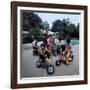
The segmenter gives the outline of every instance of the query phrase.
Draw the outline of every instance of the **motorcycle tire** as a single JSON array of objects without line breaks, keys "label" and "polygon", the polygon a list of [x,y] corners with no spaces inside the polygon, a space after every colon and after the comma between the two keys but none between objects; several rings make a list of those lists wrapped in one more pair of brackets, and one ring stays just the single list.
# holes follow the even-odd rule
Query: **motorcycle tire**
[{"label": "motorcycle tire", "polygon": [[61,65],[61,61],[59,60],[57,61],[56,62],[56,66],[60,66]]},{"label": "motorcycle tire", "polygon": [[47,73],[50,75],[54,73],[55,69],[53,65],[49,65],[48,67],[47,65]]}]

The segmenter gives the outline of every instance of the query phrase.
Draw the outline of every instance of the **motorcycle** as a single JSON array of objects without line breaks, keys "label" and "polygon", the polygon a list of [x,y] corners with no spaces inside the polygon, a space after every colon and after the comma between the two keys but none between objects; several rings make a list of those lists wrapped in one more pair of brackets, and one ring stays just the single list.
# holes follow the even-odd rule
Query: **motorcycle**
[{"label": "motorcycle", "polygon": [[[63,60],[56,60],[56,61],[55,65],[58,66],[60,66],[62,62],[65,64],[66,64],[66,56],[64,54]],[[69,60],[71,63],[74,59],[74,55],[72,51],[69,59]]]},{"label": "motorcycle", "polygon": [[39,68],[46,68],[47,73],[51,75],[52,74],[54,73],[55,69],[53,65],[51,63],[51,58],[47,58],[45,55],[44,60],[44,61],[43,63],[41,59],[39,59],[36,63],[36,67]]}]

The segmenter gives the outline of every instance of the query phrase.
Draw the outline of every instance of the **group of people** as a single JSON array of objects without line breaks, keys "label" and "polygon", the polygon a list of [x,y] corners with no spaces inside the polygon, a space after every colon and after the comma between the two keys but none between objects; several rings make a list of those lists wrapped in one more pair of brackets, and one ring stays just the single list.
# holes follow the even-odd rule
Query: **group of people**
[{"label": "group of people", "polygon": [[[49,36],[45,35],[44,34],[43,41],[43,45],[42,43],[40,47],[38,47],[38,53],[40,60],[41,58],[44,63],[44,59],[46,55],[47,57],[48,58],[50,59],[50,57],[52,54],[53,45],[55,45],[55,41],[53,40],[55,40],[52,35],[47,35]],[[71,53],[72,52],[71,49],[72,45],[71,47],[71,40],[69,39],[66,40],[66,44],[65,46],[64,40],[60,40],[60,44],[61,48],[60,53],[58,53],[59,59],[62,60],[65,58],[66,58],[66,64],[70,64],[70,61],[69,61]],[[35,45],[37,48],[37,42],[36,40]]]}]

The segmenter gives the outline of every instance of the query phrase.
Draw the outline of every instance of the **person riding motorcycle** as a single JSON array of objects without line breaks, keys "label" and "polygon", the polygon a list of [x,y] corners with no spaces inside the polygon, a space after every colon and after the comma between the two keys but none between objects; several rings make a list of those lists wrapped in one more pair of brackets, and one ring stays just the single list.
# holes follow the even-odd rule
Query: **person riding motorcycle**
[{"label": "person riding motorcycle", "polygon": [[71,40],[69,39],[66,40],[67,43],[65,51],[66,59],[66,64],[70,64],[70,57],[72,52],[71,47],[72,49]]},{"label": "person riding motorcycle", "polygon": [[33,55],[38,55],[38,47],[36,39],[33,43]]},{"label": "person riding motorcycle", "polygon": [[65,57],[64,53],[65,55],[65,49],[66,47],[65,42],[66,41],[62,40],[60,42],[60,49],[59,56],[59,60],[64,60],[65,58],[63,57]]},{"label": "person riding motorcycle", "polygon": [[42,60],[42,63],[46,62],[45,61],[46,56],[50,62],[50,55],[48,50],[44,44],[41,44],[41,45],[38,50],[39,55],[39,59]]},{"label": "person riding motorcycle", "polygon": [[47,41],[47,48],[49,51],[51,55],[52,53],[53,40],[52,35],[49,35]]}]

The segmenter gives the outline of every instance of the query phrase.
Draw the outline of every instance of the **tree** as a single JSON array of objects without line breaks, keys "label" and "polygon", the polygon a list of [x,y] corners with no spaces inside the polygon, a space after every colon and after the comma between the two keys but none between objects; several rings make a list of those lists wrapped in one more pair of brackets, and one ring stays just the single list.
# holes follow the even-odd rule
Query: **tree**
[{"label": "tree", "polygon": [[77,36],[75,37],[79,38],[79,30],[80,24],[78,22],[77,28],[77,32],[76,30],[77,34],[76,33]]},{"label": "tree", "polygon": [[69,31],[67,29],[70,24],[71,23],[69,18],[65,19],[63,19],[62,22],[63,31],[62,29],[63,33],[63,38],[67,38],[68,36]]},{"label": "tree", "polygon": [[40,35],[40,28],[36,27],[37,28],[31,28],[29,31],[31,34],[32,35],[35,37],[39,37]]},{"label": "tree", "polygon": [[51,31],[56,32],[60,32],[61,29],[62,31],[62,24],[61,20],[56,20],[55,22],[54,20],[52,27],[51,26]]},{"label": "tree", "polygon": [[42,23],[42,21],[40,17],[36,14],[32,12],[27,12],[23,11],[22,13],[23,21],[23,30],[26,31],[30,30],[32,28],[36,28],[36,27],[40,28],[40,23]]},{"label": "tree", "polygon": [[32,37],[33,38],[38,38],[39,37],[41,32],[40,33],[41,27],[41,25],[42,21],[40,17],[38,15],[33,12],[29,11],[23,11],[22,14],[22,26],[23,24],[22,29],[24,31],[28,31]]},{"label": "tree", "polygon": [[45,29],[43,30],[48,29],[49,29],[49,25],[47,21],[43,22],[42,23],[42,29]]},{"label": "tree", "polygon": [[68,19],[59,20],[59,19],[53,22],[53,24],[51,28],[51,31],[55,32],[59,32],[59,37],[60,39],[64,39],[69,37],[70,38],[79,38],[79,23],[77,26],[71,22],[70,23],[70,19],[66,18]]},{"label": "tree", "polygon": [[69,19],[65,19],[61,20],[58,20],[54,21],[53,25],[52,26],[51,31],[55,32],[59,32],[59,38],[63,38],[64,40],[66,33],[67,35],[67,27],[69,23]]}]

